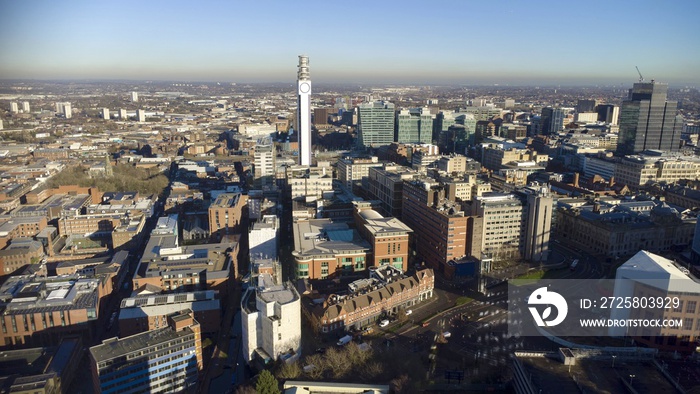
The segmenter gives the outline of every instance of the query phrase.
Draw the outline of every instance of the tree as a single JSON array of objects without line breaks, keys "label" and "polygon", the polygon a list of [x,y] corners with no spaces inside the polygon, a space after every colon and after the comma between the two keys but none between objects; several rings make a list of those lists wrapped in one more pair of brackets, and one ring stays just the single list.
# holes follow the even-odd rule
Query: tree
[{"label": "tree", "polygon": [[263,370],[259,375],[256,384],[255,388],[258,394],[280,394],[279,385],[277,379],[273,376],[271,372],[267,370]]},{"label": "tree", "polygon": [[283,361],[282,361],[278,369],[276,374],[277,378],[283,380],[296,379],[300,376],[302,371],[298,361],[288,363]]}]

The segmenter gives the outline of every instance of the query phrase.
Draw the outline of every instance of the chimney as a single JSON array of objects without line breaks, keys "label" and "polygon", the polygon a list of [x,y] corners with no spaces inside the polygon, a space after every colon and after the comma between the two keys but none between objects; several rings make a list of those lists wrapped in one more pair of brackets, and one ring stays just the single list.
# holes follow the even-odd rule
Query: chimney
[{"label": "chimney", "polygon": [[578,188],[579,186],[579,176],[580,176],[578,172],[576,172],[574,173],[573,186]]}]

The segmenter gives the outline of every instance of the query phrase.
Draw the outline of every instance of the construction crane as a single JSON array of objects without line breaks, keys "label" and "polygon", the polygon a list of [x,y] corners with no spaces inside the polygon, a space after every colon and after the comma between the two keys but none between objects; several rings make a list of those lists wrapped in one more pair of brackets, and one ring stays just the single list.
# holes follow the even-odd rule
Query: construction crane
[{"label": "construction crane", "polygon": [[639,66],[635,66],[636,69],[639,75],[639,83],[644,82],[644,79],[638,67]]}]

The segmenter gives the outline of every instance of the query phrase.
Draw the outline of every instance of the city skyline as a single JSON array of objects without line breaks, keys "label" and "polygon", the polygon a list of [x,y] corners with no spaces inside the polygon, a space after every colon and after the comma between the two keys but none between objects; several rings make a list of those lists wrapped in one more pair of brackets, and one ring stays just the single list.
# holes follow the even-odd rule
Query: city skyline
[{"label": "city skyline", "polygon": [[639,66],[645,78],[677,85],[700,85],[700,53],[692,50],[699,35],[692,19],[700,10],[700,4],[694,2],[614,4],[604,2],[561,4],[540,1],[526,5],[506,0],[495,3],[441,2],[428,8],[419,3],[384,4],[363,2],[349,7],[334,7],[322,2],[306,2],[301,9],[298,4],[279,2],[262,6],[250,3],[127,2],[113,3],[73,2],[69,8],[64,4],[36,2],[6,2],[0,6],[0,79],[70,79],[165,80],[240,82],[294,82],[293,66],[299,53],[311,57],[315,81],[326,83],[449,84],[516,84],[567,85],[628,83],[639,78],[633,66]]}]

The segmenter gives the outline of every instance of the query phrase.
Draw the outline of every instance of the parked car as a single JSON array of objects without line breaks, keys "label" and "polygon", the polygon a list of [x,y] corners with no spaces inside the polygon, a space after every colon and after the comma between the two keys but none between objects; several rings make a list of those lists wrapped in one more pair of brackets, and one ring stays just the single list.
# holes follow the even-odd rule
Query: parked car
[{"label": "parked car", "polygon": [[414,312],[410,309],[407,309],[405,313],[407,316],[412,314]]},{"label": "parked car", "polygon": [[383,319],[385,320],[380,321],[379,326],[381,327],[385,327],[389,325],[390,321],[387,319]]}]

